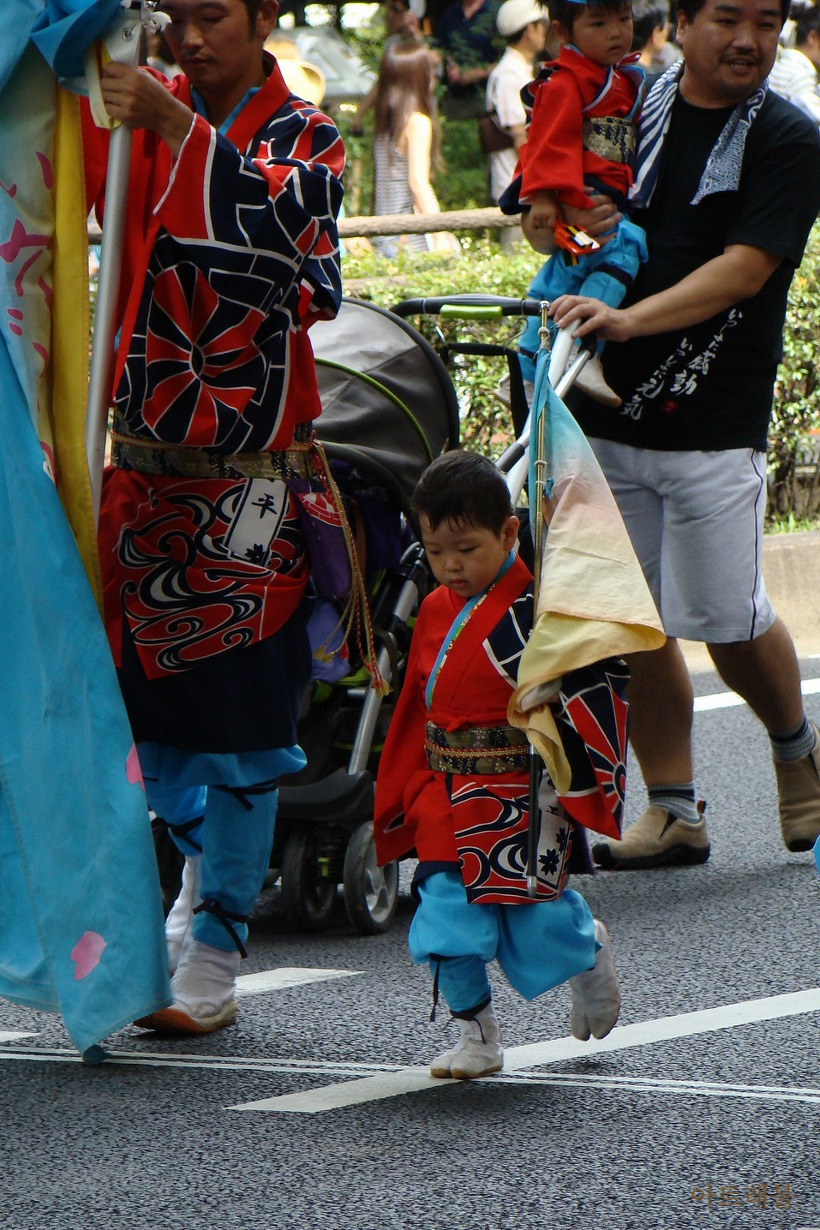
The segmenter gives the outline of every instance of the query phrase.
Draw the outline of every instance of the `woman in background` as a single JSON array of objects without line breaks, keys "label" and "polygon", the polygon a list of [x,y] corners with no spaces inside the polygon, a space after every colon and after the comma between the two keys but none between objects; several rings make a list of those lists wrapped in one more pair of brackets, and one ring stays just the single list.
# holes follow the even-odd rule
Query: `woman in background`
[{"label": "woman in background", "polygon": [[[440,207],[431,183],[431,171],[439,165],[439,134],[435,96],[435,58],[420,40],[404,39],[386,47],[380,66],[376,92],[374,130],[374,214],[379,215],[410,213],[439,213]],[[392,258],[400,251],[461,251],[458,241],[448,231],[428,234],[378,237],[375,241],[376,250]]]}]

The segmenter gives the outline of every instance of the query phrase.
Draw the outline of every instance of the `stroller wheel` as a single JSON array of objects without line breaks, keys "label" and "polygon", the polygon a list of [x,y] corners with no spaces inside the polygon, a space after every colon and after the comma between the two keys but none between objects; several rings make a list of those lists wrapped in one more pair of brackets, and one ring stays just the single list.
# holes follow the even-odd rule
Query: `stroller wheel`
[{"label": "stroller wheel", "polygon": [[343,880],[344,902],[349,919],[361,934],[374,935],[383,933],[389,929],[396,909],[398,897],[398,865],[394,862],[380,868],[377,863],[372,821],[365,821],[354,830],[345,852]]},{"label": "stroller wheel", "polygon": [[307,931],[319,930],[326,925],[334,909],[337,885],[336,881],[327,877],[327,863],[319,847],[319,833],[313,825],[305,824],[295,828],[285,843],[281,868],[281,883],[282,903],[289,922],[296,928]]}]

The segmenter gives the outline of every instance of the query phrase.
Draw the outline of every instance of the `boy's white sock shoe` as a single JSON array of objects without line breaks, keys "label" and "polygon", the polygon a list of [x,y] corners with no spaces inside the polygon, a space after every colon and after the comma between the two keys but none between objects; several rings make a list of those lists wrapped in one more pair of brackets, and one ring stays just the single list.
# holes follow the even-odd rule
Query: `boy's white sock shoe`
[{"label": "boy's white sock shoe", "polygon": [[472,1019],[456,1018],[460,1031],[460,1037],[455,1047],[435,1058],[430,1065],[430,1073],[433,1077],[463,1079],[475,1079],[501,1070],[503,1066],[503,1050],[499,1027],[490,1003]]},{"label": "boy's white sock shoe", "polygon": [[617,1021],[620,1009],[620,996],[617,976],[612,956],[611,944],[605,927],[599,920],[595,920],[595,937],[602,947],[597,951],[594,968],[570,978],[572,1001],[570,1024],[572,1036],[585,1042],[592,1035],[599,1040],[608,1035]]},{"label": "boy's white sock shoe", "polygon": [[594,354],[583,366],[574,380],[575,387],[588,394],[592,399],[601,404],[615,408],[622,406],[622,400],[607,383],[604,377],[599,356]]},{"label": "boy's white sock shoe", "polygon": [[185,857],[180,892],[165,921],[165,934],[168,953],[169,971],[172,976],[178,967],[182,953],[192,939],[193,909],[201,903],[201,855]]},{"label": "boy's white sock shoe", "polygon": [[179,966],[171,982],[173,1001],[171,1005],[135,1022],[140,1027],[166,1033],[193,1035],[205,1034],[234,1023],[236,1016],[235,994],[240,958],[238,950],[225,951],[208,946],[197,940],[192,940],[183,953]]}]

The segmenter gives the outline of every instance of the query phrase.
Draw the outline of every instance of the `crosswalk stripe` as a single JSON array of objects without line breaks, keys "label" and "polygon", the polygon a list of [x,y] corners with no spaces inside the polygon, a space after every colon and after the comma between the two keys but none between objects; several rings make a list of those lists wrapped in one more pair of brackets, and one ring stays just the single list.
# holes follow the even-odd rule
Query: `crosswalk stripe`
[{"label": "crosswalk stripe", "polygon": [[[820,1011],[820,987],[805,991],[737,1003],[706,1010],[616,1027],[607,1038],[583,1043],[570,1037],[505,1049],[505,1071],[509,1074],[540,1065],[587,1057],[617,1050],[811,1012]],[[427,1069],[416,1067],[362,1078],[303,1092],[298,1092],[236,1105],[227,1109],[283,1113],[288,1112],[312,1114],[434,1088],[451,1090],[461,1082],[431,1078]]]},{"label": "crosswalk stripe", "polygon": [[335,979],[361,976],[362,971],[297,967],[283,967],[240,976],[237,980],[237,997],[247,996]]},{"label": "crosswalk stripe", "polygon": [[[734,692],[722,692],[695,697],[694,708],[696,712],[710,711],[744,705],[745,701]],[[820,693],[820,678],[814,678],[801,681],[801,691],[804,696]]]}]

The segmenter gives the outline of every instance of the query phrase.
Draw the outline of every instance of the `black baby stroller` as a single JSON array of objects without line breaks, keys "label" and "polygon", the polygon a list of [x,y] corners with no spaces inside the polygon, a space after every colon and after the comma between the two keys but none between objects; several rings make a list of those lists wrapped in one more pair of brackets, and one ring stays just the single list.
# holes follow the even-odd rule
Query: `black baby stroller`
[{"label": "black baby stroller", "polygon": [[384,699],[369,687],[369,676],[354,656],[341,678],[314,681],[299,729],[299,740],[309,760],[302,772],[282,785],[271,866],[280,879],[282,906],[291,925],[310,931],[322,927],[333,913],[338,885],[342,885],[346,910],[353,925],[365,935],[388,929],[398,897],[398,869],[377,867],[372,829],[375,772],[380,748],[399,689],[410,641],[413,616],[430,583],[422,551],[409,532],[408,513],[413,489],[425,467],[446,448],[458,444],[458,406],[452,382],[442,360],[419,332],[398,317],[366,301],[345,300],[335,320],[316,324],[311,331],[323,408],[316,427],[335,477],[359,528],[380,673],[391,685],[391,694]]},{"label": "black baby stroller", "polygon": [[[507,358],[510,376],[512,418],[519,441],[510,447],[498,464],[508,475],[516,497],[523,484],[528,408],[514,345],[476,342],[431,344],[404,319],[410,315],[472,321],[539,314],[540,303],[464,294],[443,299],[407,300],[388,312],[366,301],[345,300],[337,318],[311,329],[324,411],[317,427],[338,482],[361,515],[366,538],[367,576],[382,674],[391,681],[392,694],[384,700],[368,688],[368,678],[358,662],[335,683],[315,683],[298,735],[309,760],[302,773],[282,786],[271,867],[280,878],[282,903],[290,924],[306,930],[320,929],[330,918],[340,883],[348,916],[360,933],[375,934],[388,929],[398,900],[398,867],[377,867],[372,830],[374,782],[379,752],[400,686],[411,635],[412,619],[431,582],[421,547],[411,537],[408,519],[410,496],[423,470],[444,448],[459,444],[458,402],[448,367],[457,355],[488,354]],[[385,552],[385,524],[390,545]]]}]

